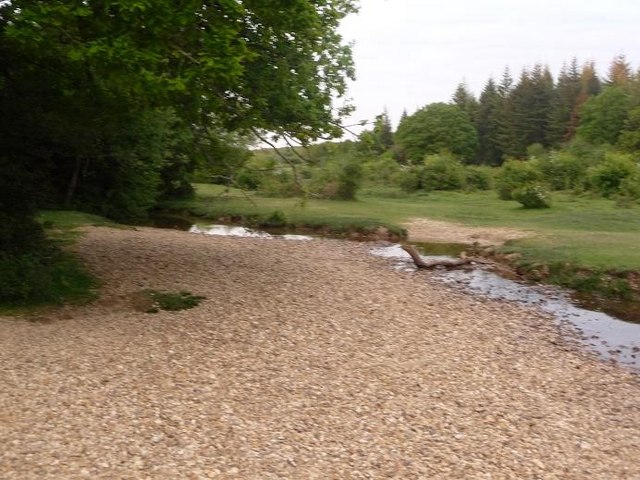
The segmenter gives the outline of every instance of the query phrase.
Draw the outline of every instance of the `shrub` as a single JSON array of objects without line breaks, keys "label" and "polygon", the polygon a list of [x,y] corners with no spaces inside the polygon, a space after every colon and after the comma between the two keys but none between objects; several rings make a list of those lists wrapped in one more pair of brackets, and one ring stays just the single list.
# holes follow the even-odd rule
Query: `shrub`
[{"label": "shrub", "polygon": [[93,279],[74,258],[51,247],[41,251],[11,255],[4,253],[0,255],[0,304],[15,306],[19,306],[46,303],[58,303],[66,299],[90,298],[95,284]]},{"label": "shrub", "polygon": [[270,197],[290,197],[298,195],[301,193],[301,188],[294,180],[293,176],[288,170],[283,170],[275,174],[265,175],[260,182],[259,191],[262,195]]},{"label": "shrub", "polygon": [[513,160],[508,160],[501,168],[496,179],[496,188],[500,199],[505,200],[513,200],[515,191],[534,184],[539,183],[543,180],[543,176],[541,172],[534,167],[535,163]]},{"label": "shrub", "polygon": [[537,163],[539,169],[544,176],[546,181],[553,190],[567,190],[579,188],[584,182],[588,165],[578,157],[568,152],[551,152],[550,154],[540,159]]},{"label": "shrub", "polygon": [[343,165],[338,177],[337,183],[338,185],[336,198],[342,200],[354,200],[362,178],[362,167],[357,161],[348,161]]},{"label": "shrub", "polygon": [[393,159],[391,152],[389,151],[384,154],[364,163],[363,164],[363,178],[368,182],[380,185],[388,186],[392,186],[394,176],[399,172],[401,168],[397,161]]},{"label": "shrub", "polygon": [[513,192],[513,199],[521,203],[524,208],[529,209],[549,208],[551,206],[549,198],[547,193],[543,187],[539,185],[528,185]]},{"label": "shrub", "polygon": [[461,163],[453,156],[449,154],[437,154],[435,155],[430,155],[425,158],[422,178],[423,188],[430,190],[461,190],[465,184],[465,170]]},{"label": "shrub", "polygon": [[260,225],[264,227],[283,227],[287,225],[286,216],[282,210],[276,210],[266,219]]},{"label": "shrub", "polygon": [[465,169],[465,178],[466,188],[469,190],[489,190],[492,188],[493,178],[493,170],[491,167],[475,166],[467,166]]},{"label": "shrub", "polygon": [[604,197],[610,197],[619,192],[626,178],[640,175],[640,170],[630,154],[626,154],[609,152],[605,155],[605,159],[601,164],[594,167],[589,170],[589,182],[592,188]]},{"label": "shrub", "polygon": [[640,200],[640,174],[636,173],[623,179],[620,186],[616,201],[617,205],[623,207],[631,207]]},{"label": "shrub", "polygon": [[422,185],[423,167],[413,166],[411,167],[406,167],[397,173],[394,178],[395,183],[405,192],[412,193],[422,188],[423,184]]}]

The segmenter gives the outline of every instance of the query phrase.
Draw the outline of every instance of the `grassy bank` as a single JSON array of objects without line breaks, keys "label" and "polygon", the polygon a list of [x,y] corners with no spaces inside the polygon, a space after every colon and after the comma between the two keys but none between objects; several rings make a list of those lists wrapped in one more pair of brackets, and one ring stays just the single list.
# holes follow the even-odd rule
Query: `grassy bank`
[{"label": "grassy bank", "polygon": [[221,218],[232,222],[253,222],[258,224],[279,211],[289,225],[325,225],[338,230],[350,224],[371,225],[386,225],[399,230],[402,224],[414,218],[428,218],[473,226],[514,228],[531,232],[527,238],[509,242],[499,250],[501,254],[518,253],[519,257],[514,266],[524,276],[532,280],[558,284],[580,291],[606,297],[640,301],[640,286],[637,281],[640,264],[640,208],[619,208],[614,201],[599,198],[581,197],[560,193],[554,194],[552,208],[539,210],[523,209],[518,202],[498,200],[494,192],[436,192],[399,198],[384,198],[373,196],[362,196],[356,202],[289,198],[267,198],[232,190],[227,191],[219,186],[198,184],[196,188],[197,194],[195,199],[165,203],[165,207],[217,221]]},{"label": "grassy bank", "polygon": [[363,197],[355,202],[289,198],[266,198],[253,195],[248,196],[232,188],[227,194],[221,186],[197,184],[197,196],[193,200],[168,202],[165,207],[184,210],[213,220],[222,217],[266,218],[279,210],[290,224],[342,224],[356,222],[399,226],[410,219],[423,217],[475,226],[507,227],[531,231],[531,236],[505,246],[506,251],[521,253],[530,262],[566,262],[589,268],[601,268],[617,270],[640,270],[640,208],[619,209],[612,200],[577,197],[563,194],[553,195],[553,208],[540,210],[525,210],[516,202],[498,200],[493,192],[460,193],[456,192],[434,192],[426,196],[411,196],[400,198]]}]

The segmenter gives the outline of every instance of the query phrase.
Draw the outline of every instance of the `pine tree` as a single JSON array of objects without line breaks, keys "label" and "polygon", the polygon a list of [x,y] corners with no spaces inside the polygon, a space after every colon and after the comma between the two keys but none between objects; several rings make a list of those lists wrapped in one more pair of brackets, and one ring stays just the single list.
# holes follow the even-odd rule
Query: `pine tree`
[{"label": "pine tree", "polygon": [[501,80],[497,87],[498,99],[499,97],[496,117],[497,119],[497,129],[496,138],[503,155],[511,155],[512,149],[514,142],[513,117],[513,103],[512,99],[513,87],[513,78],[508,67],[506,67],[503,73]]},{"label": "pine tree", "polygon": [[629,86],[632,79],[632,75],[631,68],[624,55],[620,54],[615,57],[610,65],[606,85],[610,86],[625,87]]},{"label": "pine tree", "polygon": [[401,124],[407,119],[408,115],[406,108],[405,110],[404,108],[400,118],[399,124]]},{"label": "pine tree", "polygon": [[458,106],[462,110],[467,113],[471,121],[475,123],[475,119],[478,109],[478,102],[473,93],[469,91],[468,87],[465,82],[461,82],[457,87],[452,97],[452,102]]},{"label": "pine tree", "polygon": [[573,109],[571,113],[571,117],[566,134],[567,138],[573,138],[575,135],[580,124],[582,107],[588,99],[599,94],[602,88],[601,82],[595,69],[595,65],[593,61],[587,62],[583,65],[580,76],[580,90]]},{"label": "pine tree", "polygon": [[496,85],[494,79],[489,79],[484,88],[480,96],[478,109],[475,123],[478,136],[478,147],[476,159],[476,163],[487,165],[500,165],[502,162],[503,151],[500,145],[499,138],[499,118],[502,101]]},{"label": "pine tree", "polygon": [[581,90],[580,73],[576,57],[574,57],[570,65],[564,65],[559,75],[555,89],[549,121],[549,127],[547,133],[547,140],[550,146],[556,147],[571,140],[575,133],[575,126],[572,121],[574,112],[579,99]]},{"label": "pine tree", "polygon": [[507,154],[516,157],[524,157],[527,151],[527,147],[533,144],[540,144],[546,147],[548,143],[546,138],[553,97],[553,79],[547,67],[537,64],[532,71],[523,70],[518,83],[511,94],[511,101],[513,110],[512,121],[512,142],[508,147]]},{"label": "pine tree", "polygon": [[391,124],[386,107],[382,114],[376,116],[373,132],[375,139],[376,146],[375,147],[378,154],[383,153],[394,145],[393,133]]}]

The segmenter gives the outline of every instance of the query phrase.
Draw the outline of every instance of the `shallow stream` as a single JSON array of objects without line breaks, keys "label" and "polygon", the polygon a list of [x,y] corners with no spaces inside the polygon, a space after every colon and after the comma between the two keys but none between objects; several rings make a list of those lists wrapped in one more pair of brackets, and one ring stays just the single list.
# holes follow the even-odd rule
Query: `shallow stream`
[{"label": "shallow stream", "polygon": [[[472,269],[438,270],[433,271],[434,277],[442,282],[471,293],[489,298],[518,303],[536,308],[553,316],[564,334],[570,338],[578,338],[578,342],[604,359],[622,364],[640,372],[640,324],[623,321],[600,311],[587,309],[576,305],[567,292],[557,287],[540,285],[531,285],[504,278],[480,267]],[[259,238],[268,239],[279,238],[296,241],[311,241],[313,237],[301,235],[288,234],[278,235],[242,227],[222,225],[192,225],[189,229],[191,233],[210,235]],[[410,257],[398,244],[389,246],[372,248],[370,253],[395,260],[396,267],[413,273],[417,270]],[[469,246],[462,244],[423,244],[416,245],[427,254],[422,257],[427,261],[455,256]]]},{"label": "shallow stream", "polygon": [[[513,302],[537,308],[552,315],[565,334],[572,337],[577,333],[579,343],[605,359],[629,366],[640,372],[640,324],[623,321],[605,313],[580,307],[576,305],[567,292],[557,287],[542,285],[530,285],[504,278],[496,274],[481,268],[475,268],[471,270],[434,270],[434,277],[443,282],[469,292],[489,298]],[[416,271],[414,264],[407,253],[398,244],[387,247],[372,248],[372,254],[396,260],[396,267],[408,271]],[[425,261],[441,258],[450,258],[450,254],[455,253],[456,247],[449,246],[446,255],[424,255]],[[429,249],[429,245],[422,245],[423,249]]]}]

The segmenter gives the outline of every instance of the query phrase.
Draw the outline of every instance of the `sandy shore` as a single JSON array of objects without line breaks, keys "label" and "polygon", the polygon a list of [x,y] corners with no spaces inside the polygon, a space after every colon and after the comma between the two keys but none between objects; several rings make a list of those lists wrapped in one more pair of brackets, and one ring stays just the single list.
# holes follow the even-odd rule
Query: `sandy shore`
[{"label": "sandy shore", "polygon": [[[0,477],[4,479],[379,479],[640,479],[640,376],[600,361],[561,340],[550,320],[532,310],[493,301],[477,299],[431,281],[428,273],[409,274],[392,270],[386,260],[367,255],[367,245],[327,240],[308,242],[210,237],[168,230],[92,228],[80,241],[76,249],[104,283],[101,299],[93,305],[67,308],[36,320],[0,317]],[[199,307],[181,312],[149,314],[136,311],[130,296],[143,288],[185,290],[208,297]]]}]

